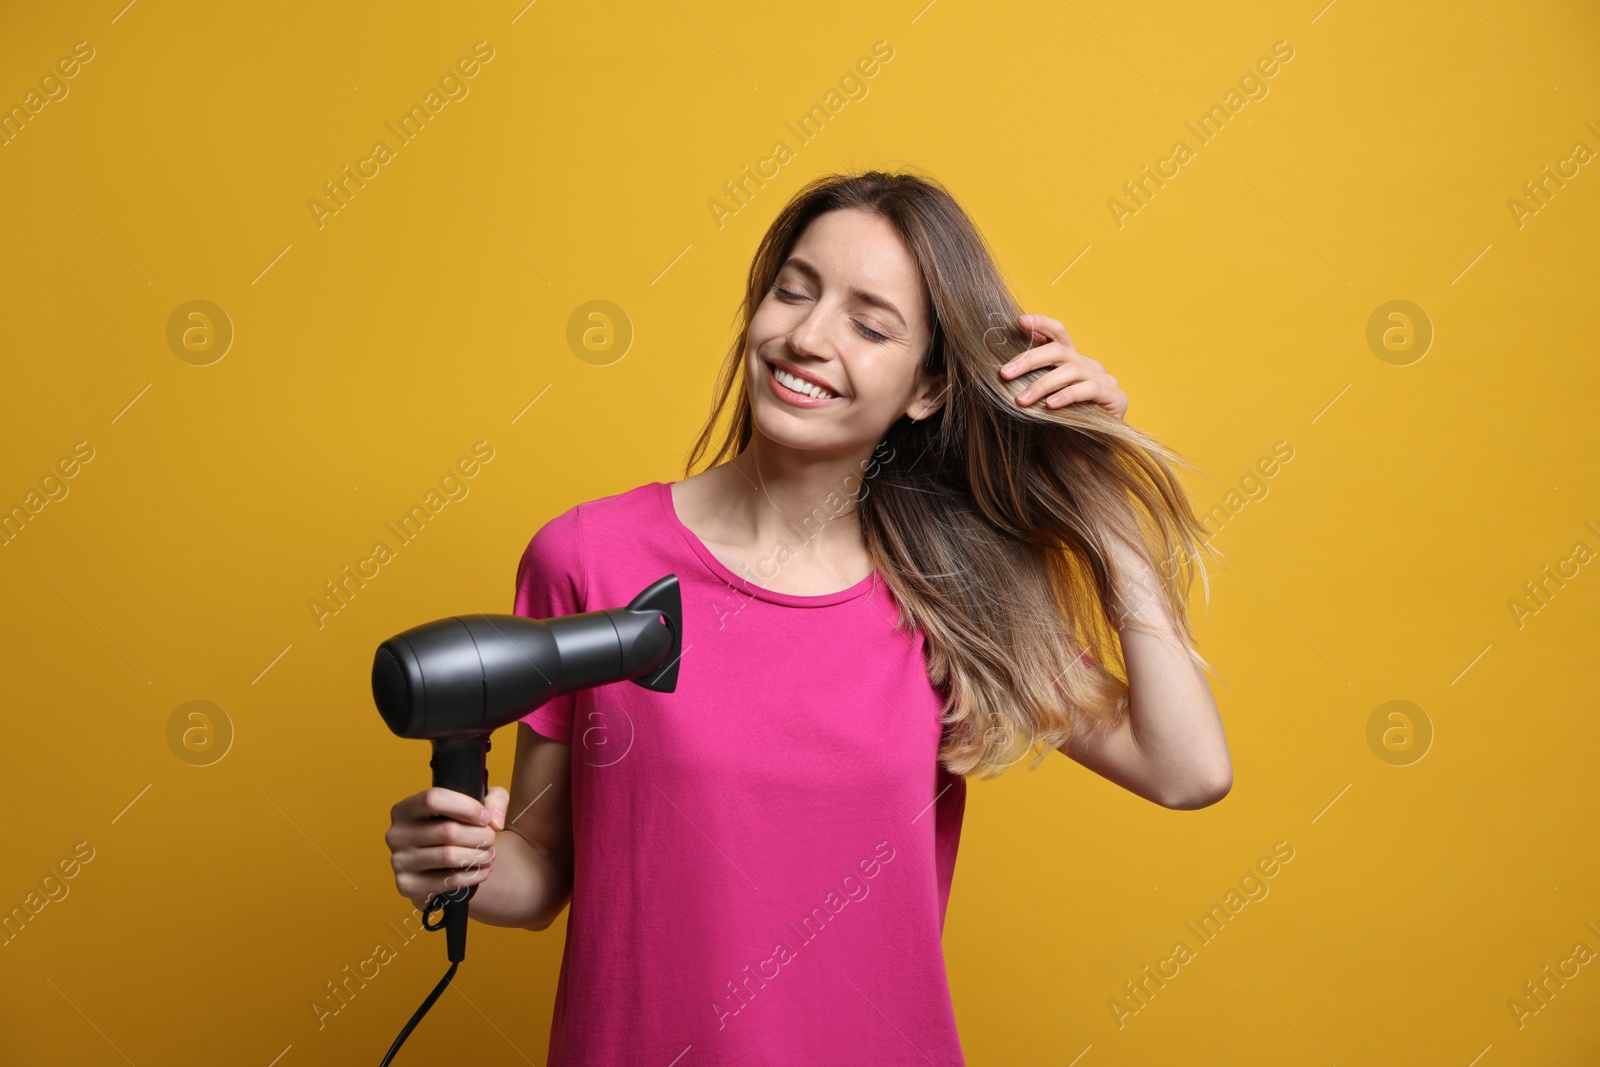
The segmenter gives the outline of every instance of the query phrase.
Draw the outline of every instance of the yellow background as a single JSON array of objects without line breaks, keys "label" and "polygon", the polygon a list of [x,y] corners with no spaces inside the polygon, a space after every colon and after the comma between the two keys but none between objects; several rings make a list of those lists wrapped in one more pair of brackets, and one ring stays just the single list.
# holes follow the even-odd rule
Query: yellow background
[{"label": "yellow background", "polygon": [[[1232,795],[1201,812],[1164,811],[1060,758],[973,786],[946,932],[949,977],[968,1059],[975,1064],[1567,1064],[1600,1057],[1600,965],[1591,962],[1521,1026],[1507,1003],[1583,943],[1600,951],[1595,755],[1600,563],[1590,562],[1520,624],[1508,603],[1582,541],[1597,552],[1595,295],[1600,165],[1590,161],[1521,226],[1507,203],[1581,141],[1600,151],[1596,12],[1581,3],[1267,4],[739,4],[323,5],[294,0],[6,5],[0,20],[0,102],[9,110],[81,39],[95,55],[1,152],[4,425],[0,504],[15,505],[82,439],[95,455],[0,553],[8,730],[0,792],[8,816],[0,906],[9,913],[84,840],[94,856],[0,953],[0,1061],[31,1064],[374,1063],[446,965],[441,937],[418,939],[319,1030],[310,1003],[407,916],[382,840],[392,802],[427,785],[426,746],[390,736],[372,705],[367,674],[376,643],[413,624],[467,611],[509,612],[518,555],[542,522],[580,501],[681,475],[681,457],[704,413],[755,243],[784,200],[815,173],[914,164],[948,185],[989,236],[1026,309],[1057,316],[1132,396],[1128,418],[1190,457],[1196,505],[1218,505],[1280,440],[1295,453],[1214,539],[1228,558],[1198,615],[1235,761]],[[398,1058],[542,1064],[565,921],[540,935],[473,925],[469,962]],[[495,458],[321,630],[306,604],[481,439]],[[307,204],[482,39],[495,57],[321,229]],[[1111,1005],[1280,841],[1295,855],[1218,936],[1119,1028]],[[220,362],[194,367],[167,345],[168,317],[192,299],[220,305],[236,334]],[[1423,359],[1396,367],[1367,345],[1374,309],[1402,298],[1421,307],[1436,335]],[[219,705],[235,736],[221,761],[194,767],[168,745],[168,720],[191,699]],[[1422,760],[1395,766],[1368,744],[1368,719],[1388,700],[1413,701],[1435,734]],[[1295,53],[1209,145],[1185,130],[1280,40]],[[591,299],[618,304],[635,334],[621,360],[569,348],[568,318]],[[786,130],[882,39],[895,53],[808,145]],[[1106,203],[1182,138],[1196,156],[1119,229]],[[708,204],[782,138],[795,156],[720,229]],[[513,732],[496,736],[490,781],[508,781]]]}]

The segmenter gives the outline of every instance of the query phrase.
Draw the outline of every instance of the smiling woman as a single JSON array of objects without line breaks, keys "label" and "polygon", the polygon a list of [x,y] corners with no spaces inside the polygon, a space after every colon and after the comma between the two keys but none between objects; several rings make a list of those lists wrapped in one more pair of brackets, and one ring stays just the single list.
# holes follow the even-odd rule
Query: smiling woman
[{"label": "smiling woman", "polygon": [[[1188,640],[1182,572],[1154,571],[1153,559],[1196,560],[1198,524],[1160,445],[1122,421],[1127,399],[1101,365],[1073,349],[1061,322],[1019,314],[975,226],[943,188],[915,175],[874,173],[820,177],[802,189],[769,226],[746,276],[741,328],[725,359],[712,409],[678,483],[655,481],[575,505],[542,524],[517,566],[515,613],[540,620],[616,607],[668,574],[680,584],[685,644],[675,691],[612,684],[558,695],[521,718],[511,790],[493,786],[482,802],[427,790],[399,803],[389,835],[398,889],[416,902],[472,884],[472,917],[490,924],[545,931],[570,901],[548,1053],[550,1067],[682,1063],[920,1064],[957,1067],[964,1062],[941,946],[964,814],[967,775],[995,776],[1037,744],[1041,761],[1052,747],[1167,808],[1201,807],[1221,798],[1231,773],[1219,720]],[[461,870],[466,847],[493,849],[483,865]]]}]

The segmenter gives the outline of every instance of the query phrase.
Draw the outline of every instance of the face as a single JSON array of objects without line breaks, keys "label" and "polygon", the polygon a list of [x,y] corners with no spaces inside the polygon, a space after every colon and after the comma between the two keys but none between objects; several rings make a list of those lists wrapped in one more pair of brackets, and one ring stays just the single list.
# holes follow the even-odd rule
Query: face
[{"label": "face", "polygon": [[[828,212],[813,220],[803,232],[752,319],[746,352],[747,383],[757,430],[777,443],[802,450],[870,451],[901,416],[924,418],[938,408],[943,382],[917,379],[931,336],[927,300],[918,266],[891,224],[873,214],[853,209]],[[795,381],[790,374],[819,385],[832,397],[811,395],[817,391]]]}]

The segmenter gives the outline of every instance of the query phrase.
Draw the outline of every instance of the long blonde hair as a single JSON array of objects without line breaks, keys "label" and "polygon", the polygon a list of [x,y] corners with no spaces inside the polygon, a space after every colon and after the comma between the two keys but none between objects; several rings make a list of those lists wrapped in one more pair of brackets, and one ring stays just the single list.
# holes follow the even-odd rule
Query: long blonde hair
[{"label": "long blonde hair", "polygon": [[1017,320],[1021,312],[977,227],[939,182],[915,174],[872,172],[820,176],[795,194],[764,234],[749,271],[738,336],[727,353],[710,414],[688,457],[686,476],[706,453],[723,412],[733,400],[732,416],[707,467],[740,454],[750,443],[754,422],[743,369],[750,322],[794,244],[810,222],[825,212],[848,208],[872,212],[893,225],[919,266],[932,312],[933,335],[921,373],[946,378],[945,403],[921,421],[902,416],[878,446],[877,473],[864,482],[856,511],[867,550],[900,607],[899,629],[921,628],[928,678],[945,698],[940,759],[953,774],[994,777],[1038,746],[1033,767],[1079,732],[1114,727],[1128,714],[1128,690],[1120,647],[1113,537],[1140,554],[1158,580],[1149,595],[1162,597],[1190,659],[1204,668],[1195,647],[1185,596],[1196,572],[1206,579],[1200,557],[1206,534],[1172,468],[1188,464],[1160,443],[1089,402],[1050,409],[1040,401],[1021,408],[1014,397],[1049,367],[1006,381],[998,368],[1034,344]]}]

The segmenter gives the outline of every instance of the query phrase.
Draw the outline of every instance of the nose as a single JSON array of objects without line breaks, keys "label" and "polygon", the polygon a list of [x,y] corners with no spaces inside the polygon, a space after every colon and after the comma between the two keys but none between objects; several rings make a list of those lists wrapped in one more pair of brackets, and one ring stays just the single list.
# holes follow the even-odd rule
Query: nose
[{"label": "nose", "polygon": [[823,310],[823,304],[819,301],[814,303],[794,325],[787,337],[788,347],[795,355],[820,359],[827,359],[831,350],[828,339],[828,314]]}]

